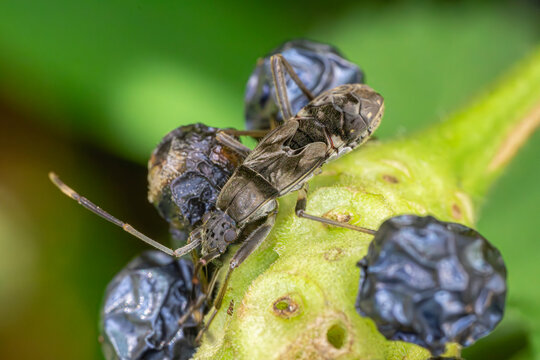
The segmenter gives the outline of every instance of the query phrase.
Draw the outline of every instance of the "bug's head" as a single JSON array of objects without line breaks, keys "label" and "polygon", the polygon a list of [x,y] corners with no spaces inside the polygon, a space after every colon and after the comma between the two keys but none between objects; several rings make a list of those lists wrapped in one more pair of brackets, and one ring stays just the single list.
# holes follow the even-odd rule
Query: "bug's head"
[{"label": "bug's head", "polygon": [[204,215],[201,233],[202,239],[202,256],[217,250],[221,253],[225,252],[229,244],[233,243],[238,237],[236,222],[229,216],[221,210],[215,210]]},{"label": "bug's head", "polygon": [[341,90],[334,97],[335,105],[342,110],[341,136],[347,147],[353,148],[367,140],[379,125],[384,111],[384,101],[383,97],[368,86],[364,84],[351,84],[335,88]]}]

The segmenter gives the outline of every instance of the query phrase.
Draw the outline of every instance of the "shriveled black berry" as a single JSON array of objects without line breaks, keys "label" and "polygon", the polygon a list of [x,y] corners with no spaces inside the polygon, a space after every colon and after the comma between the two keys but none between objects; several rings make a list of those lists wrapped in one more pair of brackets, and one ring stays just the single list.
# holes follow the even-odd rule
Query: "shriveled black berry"
[{"label": "shriveled black berry", "polygon": [[[365,77],[358,66],[344,59],[337,49],[329,45],[302,39],[297,39],[285,43],[268,54],[264,59],[260,60],[248,81],[245,96],[245,106],[246,128],[251,129],[269,129],[272,117],[280,124],[282,118],[277,105],[275,91],[273,84],[270,62],[270,56],[280,52],[290,64],[308,89],[316,96],[339,85],[354,83],[363,83]],[[287,83],[287,92],[293,114],[295,114],[308,103],[308,100],[288,75],[286,75]]]},{"label": "shriveled black berry", "polygon": [[182,259],[178,260],[158,251],[147,251],[130,262],[108,285],[101,313],[101,321],[102,348],[106,359],[139,360],[147,359],[154,360],[190,359],[195,350],[194,340],[198,330],[195,321],[191,317],[179,330],[178,321],[186,312],[194,298],[202,292],[192,284],[193,264],[188,260]]},{"label": "shriveled black berry", "polygon": [[200,124],[194,124],[179,127],[167,134],[153,152],[148,164],[148,178],[149,186],[148,199],[157,209],[161,216],[170,223],[173,236],[182,237],[181,229],[188,234],[201,219],[203,215],[214,208],[220,190],[241,162],[241,158],[232,150],[218,143],[216,136],[219,129]]},{"label": "shriveled black berry", "polygon": [[388,339],[412,342],[427,348],[436,356],[444,352],[446,343],[454,342],[467,346],[491,332],[500,321],[504,311],[506,292],[506,269],[500,252],[476,231],[463,225],[439,221],[431,216],[423,217],[411,215],[404,215],[391,218],[382,224],[369,248],[367,256],[358,263],[361,269],[360,285],[356,306],[358,312],[373,319],[379,331]]}]

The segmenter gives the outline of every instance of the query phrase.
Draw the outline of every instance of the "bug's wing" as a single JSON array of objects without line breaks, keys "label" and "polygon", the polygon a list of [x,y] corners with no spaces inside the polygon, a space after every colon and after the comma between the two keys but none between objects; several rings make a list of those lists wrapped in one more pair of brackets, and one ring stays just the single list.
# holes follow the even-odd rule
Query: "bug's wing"
[{"label": "bug's wing", "polygon": [[298,128],[298,123],[295,119],[291,119],[286,122],[267,135],[250,154],[245,160],[242,165],[255,173],[263,179],[281,196],[288,192],[305,179],[310,177],[315,169],[321,166],[326,158],[327,146],[324,142],[316,142],[310,143],[299,149],[293,150],[286,145],[287,141],[291,139],[295,134]]},{"label": "bug's wing", "polygon": [[297,150],[292,150],[288,148],[282,148],[278,151],[264,153],[260,158],[252,159],[243,163],[243,166],[250,168],[269,183],[277,192],[278,196],[282,196],[291,191],[297,188],[305,181],[311,177],[316,169],[323,165],[326,158],[327,146],[324,142],[313,142]]},{"label": "bug's wing", "polygon": [[249,155],[225,185],[218,198],[218,208],[227,209],[228,214],[238,221],[244,220],[266,205],[271,200],[283,195],[292,190],[313,174],[314,170],[322,165],[326,157],[327,147],[325,143],[319,142],[311,143],[301,149],[293,150],[284,145],[296,132],[298,124],[295,120],[291,119],[268,134]]},{"label": "bug's wing", "polygon": [[217,207],[226,211],[231,217],[237,221],[243,221],[252,215],[269,201],[279,196],[278,192],[270,182],[248,166],[244,166],[245,162],[260,164],[264,164],[268,161],[271,161],[272,154],[278,154],[282,152],[283,144],[296,133],[298,126],[297,121],[290,121],[276,128],[266,135],[238,168],[224,186],[218,196]]},{"label": "bug's wing", "polygon": [[289,192],[299,187],[313,174],[314,170],[321,166],[324,162],[327,148],[324,143],[316,142],[308,145],[292,153],[282,150],[264,154],[264,162],[256,158],[240,166],[221,191],[218,201],[218,208],[227,209],[227,213],[237,221],[242,221],[258,213],[258,209],[264,212],[263,207],[268,206],[272,200]]},{"label": "bug's wing", "polygon": [[245,160],[246,161],[254,161],[258,159],[262,160],[266,154],[270,154],[281,151],[285,143],[294,136],[298,129],[299,123],[295,119],[291,119],[280,126],[279,126],[267,134],[251,152]]}]

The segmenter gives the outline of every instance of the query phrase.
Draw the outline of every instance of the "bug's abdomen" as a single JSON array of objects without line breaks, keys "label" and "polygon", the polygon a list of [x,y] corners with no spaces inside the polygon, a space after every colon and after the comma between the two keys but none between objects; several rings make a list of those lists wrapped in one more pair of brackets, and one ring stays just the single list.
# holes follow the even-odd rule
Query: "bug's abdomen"
[{"label": "bug's abdomen", "polygon": [[267,202],[274,199],[278,196],[278,192],[273,185],[256,172],[242,164],[225,185],[220,194],[217,203],[217,207],[223,210],[239,224],[252,216],[257,215],[257,211],[263,207]]}]

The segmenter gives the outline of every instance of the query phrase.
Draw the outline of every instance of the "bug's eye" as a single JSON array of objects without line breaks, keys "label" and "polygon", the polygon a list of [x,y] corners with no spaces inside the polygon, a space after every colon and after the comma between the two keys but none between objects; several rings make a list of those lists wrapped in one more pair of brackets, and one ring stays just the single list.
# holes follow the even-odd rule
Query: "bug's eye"
[{"label": "bug's eye", "polygon": [[202,222],[205,223],[209,220],[211,215],[210,212],[208,212],[204,214],[202,218]]},{"label": "bug's eye", "polygon": [[233,242],[236,238],[236,233],[233,229],[229,229],[225,232],[224,236],[224,240],[228,243],[229,243]]}]

